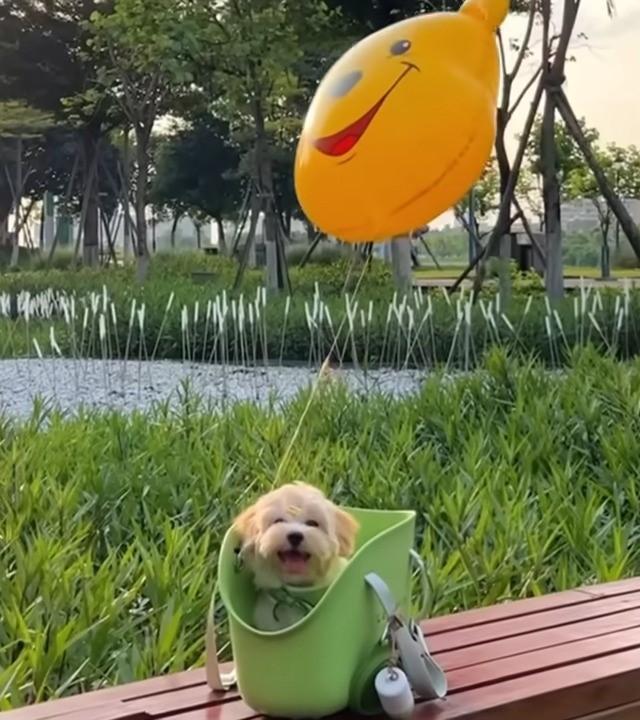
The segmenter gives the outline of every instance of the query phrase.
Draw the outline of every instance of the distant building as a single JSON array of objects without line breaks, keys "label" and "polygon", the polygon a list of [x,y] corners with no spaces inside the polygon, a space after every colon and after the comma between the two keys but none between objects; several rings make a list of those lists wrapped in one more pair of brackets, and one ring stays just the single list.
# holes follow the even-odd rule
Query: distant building
[{"label": "distant building", "polygon": [[[593,202],[587,199],[582,199],[563,204],[562,211],[562,224],[565,232],[589,232],[595,229],[599,229],[600,223],[597,210]],[[640,200],[634,199],[629,199],[624,201],[627,208],[635,222],[640,224]]]}]

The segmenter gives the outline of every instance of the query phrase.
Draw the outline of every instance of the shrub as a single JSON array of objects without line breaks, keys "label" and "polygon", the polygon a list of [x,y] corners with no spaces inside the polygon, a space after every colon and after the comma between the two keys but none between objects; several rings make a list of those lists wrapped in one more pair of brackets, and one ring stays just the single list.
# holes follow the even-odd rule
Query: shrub
[{"label": "shrub", "polygon": [[[65,417],[37,410],[26,425],[4,420],[0,426],[0,574],[10,580],[0,584],[0,709],[192,667],[203,661],[205,622],[221,539],[238,508],[269,487],[306,404],[306,394],[282,410],[240,405],[223,414],[209,413],[185,390],[184,405],[174,413],[163,407],[148,415],[108,413]],[[492,352],[478,372],[460,377],[433,376],[418,395],[400,400],[378,395],[349,395],[338,385],[323,392],[302,424],[283,479],[302,477],[325,488],[341,503],[372,508],[405,508],[417,511],[417,545],[429,568],[431,615],[633,575],[640,564],[638,458],[640,454],[640,362],[624,365],[586,351],[573,356],[567,373],[547,373],[540,365],[511,363],[502,352]]]}]

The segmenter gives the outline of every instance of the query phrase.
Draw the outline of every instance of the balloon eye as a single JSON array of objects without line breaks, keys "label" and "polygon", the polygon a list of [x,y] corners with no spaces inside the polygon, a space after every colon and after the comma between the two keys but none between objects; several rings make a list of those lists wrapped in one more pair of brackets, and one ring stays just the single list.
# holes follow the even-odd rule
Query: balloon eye
[{"label": "balloon eye", "polygon": [[396,56],[404,54],[410,50],[411,46],[411,42],[408,40],[400,40],[393,44],[390,50],[392,55]]}]

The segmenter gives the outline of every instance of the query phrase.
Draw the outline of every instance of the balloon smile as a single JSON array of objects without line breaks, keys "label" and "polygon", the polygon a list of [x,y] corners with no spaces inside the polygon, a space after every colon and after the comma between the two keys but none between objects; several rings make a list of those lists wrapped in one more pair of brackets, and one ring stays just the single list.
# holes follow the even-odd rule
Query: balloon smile
[{"label": "balloon smile", "polygon": [[317,150],[326,155],[334,157],[342,157],[353,149],[365,133],[371,123],[387,99],[408,73],[414,70],[420,70],[417,66],[411,63],[405,62],[406,68],[376,104],[357,120],[342,130],[334,134],[315,140],[313,144]]}]

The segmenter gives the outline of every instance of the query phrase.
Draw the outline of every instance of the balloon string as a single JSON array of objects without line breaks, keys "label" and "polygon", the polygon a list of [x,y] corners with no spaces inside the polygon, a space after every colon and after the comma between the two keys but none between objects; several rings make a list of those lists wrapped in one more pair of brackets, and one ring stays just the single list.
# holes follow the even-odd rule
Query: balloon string
[{"label": "balloon string", "polygon": [[[339,338],[345,325],[349,318],[349,311],[347,310],[334,336],[334,339],[327,355],[322,363],[314,382],[306,404],[291,438],[286,448],[276,472],[273,484],[275,486],[279,483],[280,478],[293,449],[309,411],[313,404],[323,377],[328,372],[331,357],[337,346]],[[365,261],[354,290],[353,297],[356,298],[366,271],[368,267],[368,261]]]}]

